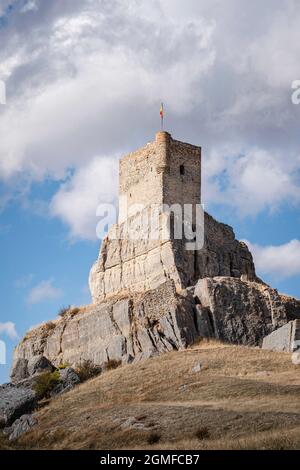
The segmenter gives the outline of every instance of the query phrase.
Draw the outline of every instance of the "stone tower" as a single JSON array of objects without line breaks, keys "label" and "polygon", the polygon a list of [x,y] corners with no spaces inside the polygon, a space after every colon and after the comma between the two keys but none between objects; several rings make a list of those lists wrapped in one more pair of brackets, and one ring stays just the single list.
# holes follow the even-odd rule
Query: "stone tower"
[{"label": "stone tower", "polygon": [[[91,269],[89,281],[93,301],[98,302],[118,294],[144,292],[156,288],[170,279],[179,291],[195,283],[199,278],[217,276],[228,276],[239,277],[243,276],[247,279],[255,279],[255,271],[251,255],[246,245],[237,241],[231,228],[217,222],[206,213],[204,226],[205,240],[202,250],[187,251],[185,238],[177,238],[171,231],[168,237],[153,238],[150,227],[144,222],[150,207],[176,204],[182,207],[187,204],[193,208],[201,202],[201,147],[174,140],[168,132],[158,132],[154,141],[149,143],[143,148],[129,154],[120,160],[120,182],[119,195],[120,199],[118,224],[112,227],[103,241],[99,257]],[[136,227],[140,233],[143,232],[143,238],[135,238],[126,234],[129,225]],[[163,227],[170,214],[163,209],[160,213],[159,228]],[[193,221],[196,216],[193,211]]]},{"label": "stone tower", "polygon": [[[154,142],[149,143],[144,147],[123,157],[120,162],[119,189],[120,201],[127,200],[127,206],[136,205],[137,212],[139,205],[145,206],[166,204],[170,206],[174,204],[191,204],[195,205],[201,203],[201,148],[193,145],[174,140],[168,132],[158,132]],[[121,202],[119,213],[119,223],[124,222],[128,216],[126,209]],[[136,212],[132,210],[131,215]]]}]

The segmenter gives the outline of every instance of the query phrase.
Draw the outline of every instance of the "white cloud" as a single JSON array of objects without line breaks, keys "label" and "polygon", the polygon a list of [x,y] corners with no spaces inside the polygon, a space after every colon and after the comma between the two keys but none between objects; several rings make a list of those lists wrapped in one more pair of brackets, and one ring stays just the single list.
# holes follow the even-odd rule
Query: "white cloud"
[{"label": "white cloud", "polygon": [[[299,204],[299,176],[300,172],[298,114],[300,108],[291,104],[291,81],[298,78],[300,11],[296,2],[288,0],[253,0],[240,7],[240,0],[226,0],[226,9],[222,0],[153,0],[146,2],[136,0],[104,2],[97,0],[83,0],[40,2],[27,1],[27,8],[39,5],[33,14],[21,14],[16,7],[9,15],[13,20],[0,30],[0,42],[6,46],[0,50],[0,79],[6,79],[9,105],[0,110],[0,179],[5,182],[10,193],[17,187],[30,188],[30,181],[49,179],[64,181],[70,170],[76,175],[63,184],[51,204],[51,213],[67,223],[73,236],[91,238],[94,216],[92,205],[99,199],[95,188],[90,196],[81,186],[80,179],[86,181],[93,176],[84,174],[83,167],[93,167],[95,156],[114,158],[151,140],[159,125],[158,109],[161,99],[166,105],[166,125],[175,137],[203,146],[204,202],[208,205],[212,202],[228,205],[241,215],[256,214],[266,209],[275,210],[284,205]],[[104,197],[114,198],[115,190],[113,184]],[[80,200],[80,193],[86,199],[85,208]],[[81,221],[74,214],[78,210],[82,217]],[[11,193],[2,203],[11,199]]]},{"label": "white cloud", "polygon": [[253,256],[258,274],[270,275],[279,279],[287,278],[298,275],[300,274],[300,240],[295,239],[285,244],[274,246],[261,246],[250,242],[246,240],[245,241],[253,255]]},{"label": "white cloud", "polygon": [[37,285],[31,289],[26,299],[29,304],[36,304],[48,300],[52,300],[60,298],[62,295],[62,290],[54,286],[53,285],[53,279],[51,279],[42,281]]},{"label": "white cloud", "polygon": [[65,183],[61,187],[52,200],[50,208],[52,215],[57,216],[70,227],[70,234],[72,238],[96,239],[96,225],[97,223],[96,210],[99,203],[115,203],[118,184],[118,175],[117,160],[112,158],[104,158],[94,157],[85,167],[81,168]]},{"label": "white cloud", "polygon": [[38,5],[36,1],[34,0],[28,0],[24,5],[21,10],[21,13],[27,13],[32,11],[36,11],[38,9]]},{"label": "white cloud", "polygon": [[273,211],[284,205],[297,205],[300,201],[300,194],[299,175],[297,171],[299,161],[287,158],[283,159],[277,152],[271,153],[257,148],[249,149],[245,152],[242,148],[239,153],[238,148],[224,148],[211,153],[203,162],[204,170],[204,201],[220,203],[236,208],[241,216],[254,215],[265,210]]},{"label": "white cloud", "polygon": [[11,322],[1,323],[0,321],[0,335],[2,334],[6,334],[10,339],[14,339],[18,338],[18,335],[16,331],[15,324]]}]

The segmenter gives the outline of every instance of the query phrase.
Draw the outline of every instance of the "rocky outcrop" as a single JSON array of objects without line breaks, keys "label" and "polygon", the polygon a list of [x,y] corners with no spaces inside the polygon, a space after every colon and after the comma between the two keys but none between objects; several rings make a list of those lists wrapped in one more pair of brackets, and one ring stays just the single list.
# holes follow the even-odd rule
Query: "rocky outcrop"
[{"label": "rocky outcrop", "polygon": [[17,346],[14,357],[14,368],[20,359],[30,360],[33,356],[42,354],[57,366],[61,363],[77,364],[89,358],[93,363],[101,365],[112,359],[130,362],[132,358],[137,358],[142,354],[149,357],[153,354],[184,348],[195,341],[199,336],[195,328],[193,308],[194,302],[192,295],[184,291],[180,294],[176,292],[174,282],[170,281],[156,289],[143,294],[139,294],[117,298],[85,308],[72,317],[66,316],[52,324],[48,330],[45,326],[29,332],[22,342]]},{"label": "rocky outcrop", "polygon": [[277,351],[283,351],[292,352],[300,350],[300,320],[294,320],[285,324],[265,337],[263,340],[262,348]]},{"label": "rocky outcrop", "polygon": [[[186,240],[173,239],[162,234],[168,218],[167,214],[161,214],[159,222],[160,232],[159,239],[153,239],[151,232],[153,226],[145,222],[144,219],[149,220],[149,208],[142,213],[136,215],[120,225],[114,225],[110,230],[107,236],[103,241],[99,257],[90,272],[89,282],[92,298],[94,303],[108,299],[113,295],[133,294],[155,289],[169,280],[173,281],[177,289],[183,289],[196,283],[199,278],[220,276],[243,277],[248,280],[256,280],[255,268],[251,254],[246,244],[235,239],[233,229],[227,225],[218,222],[205,212],[204,221],[204,245],[201,250],[191,251],[185,249]],[[127,233],[128,226],[142,226],[145,231],[142,238],[135,239],[129,229],[130,237]]]},{"label": "rocky outcrop", "polygon": [[273,289],[261,283],[246,281],[237,278],[224,276],[199,280],[195,286],[177,292],[174,281],[169,281],[155,289],[142,294],[119,297],[85,308],[73,316],[67,316],[53,323],[46,334],[46,326],[29,333],[16,349],[15,356],[15,365],[20,360],[30,360],[36,354],[43,354],[52,362],[57,365],[61,363],[77,364],[87,359],[102,366],[111,359],[120,360],[124,363],[135,361],[168,351],[182,349],[192,344],[201,337],[215,337],[226,342],[247,345],[261,345],[262,338],[291,319],[297,311],[300,319],[300,302],[288,300]]},{"label": "rocky outcrop", "polygon": [[299,319],[300,317],[300,301],[291,303],[291,299],[287,300],[286,296],[281,296],[277,291],[262,283],[244,281],[230,277],[201,278],[193,289],[197,307],[198,329],[203,331],[205,336],[215,337],[223,341],[238,344],[261,345],[263,338],[275,329],[287,323],[295,314],[297,304]]},{"label": "rocky outcrop", "polygon": [[34,409],[36,403],[36,399],[35,394],[31,388],[25,385],[15,385],[10,383],[0,386],[0,427],[8,426],[12,424],[15,420],[22,416],[24,413],[28,413]]},{"label": "rocky outcrop", "polygon": [[30,430],[35,426],[37,425],[37,418],[33,415],[35,414],[27,414],[22,416],[14,422],[11,426],[7,427],[3,430],[4,434],[8,437],[10,441],[14,441]]}]

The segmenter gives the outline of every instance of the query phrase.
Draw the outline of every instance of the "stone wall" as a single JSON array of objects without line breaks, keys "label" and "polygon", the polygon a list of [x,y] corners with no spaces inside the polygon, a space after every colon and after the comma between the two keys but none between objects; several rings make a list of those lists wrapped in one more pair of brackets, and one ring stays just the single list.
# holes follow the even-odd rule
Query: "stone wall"
[{"label": "stone wall", "polygon": [[[128,216],[127,208],[131,215],[141,210],[137,208],[133,210],[134,205],[150,206],[152,204],[166,204],[170,205],[177,204],[200,204],[201,180],[201,148],[196,146],[174,140],[167,132],[158,132],[154,142],[149,143],[144,147],[127,155],[120,160],[119,179],[119,194],[120,198],[119,223],[124,222]],[[122,198],[127,197],[127,207]]]}]

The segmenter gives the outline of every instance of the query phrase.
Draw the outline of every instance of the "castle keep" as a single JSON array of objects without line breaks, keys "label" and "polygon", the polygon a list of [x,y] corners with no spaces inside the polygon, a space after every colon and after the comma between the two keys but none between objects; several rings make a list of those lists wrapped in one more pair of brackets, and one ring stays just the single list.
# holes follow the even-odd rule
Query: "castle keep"
[{"label": "castle keep", "polygon": [[[143,217],[148,214],[153,205],[162,206],[159,215],[160,227],[164,225],[169,216],[162,205],[195,206],[201,202],[201,147],[174,140],[168,132],[158,132],[154,140],[141,149],[131,153],[120,160],[120,203],[118,223],[111,227],[101,246],[99,255],[90,272],[89,281],[93,304],[77,309],[70,309],[62,317],[29,332],[16,348],[12,376],[20,378],[19,370],[26,371],[26,365],[36,356],[43,355],[56,365],[62,363],[77,364],[83,360],[88,359],[100,365],[112,359],[130,362],[175,349],[181,349],[204,337],[214,337],[227,342],[249,345],[261,345],[264,337],[293,320],[300,319],[300,302],[295,299],[282,295],[257,278],[251,253],[246,245],[236,239],[232,228],[215,220],[208,214],[204,213],[204,242],[201,249],[186,250],[186,238],[176,238],[171,230],[167,237],[152,238],[149,226],[143,224]],[[143,233],[143,237],[129,237],[127,231],[128,225],[136,226],[138,232]]]},{"label": "castle keep", "polygon": [[[103,242],[99,258],[94,265],[90,274],[90,287],[94,303],[113,295],[121,293],[143,292],[157,287],[168,280],[172,280],[178,290],[190,286],[200,278],[208,276],[228,276],[239,277],[243,276],[247,279],[255,279],[255,271],[251,256],[245,244],[236,241],[232,229],[226,225],[218,223],[206,213],[204,223],[205,243],[201,250],[186,251],[186,239],[175,239],[171,231],[169,238],[152,239],[149,227],[145,224],[141,215],[155,205],[179,206],[191,205],[194,213],[196,205],[201,204],[201,147],[174,140],[168,132],[158,132],[154,142],[148,143],[145,147],[122,158],[120,162],[120,186],[119,190],[120,202],[118,233],[122,235],[129,220],[132,225],[136,220],[140,231],[149,230],[142,239],[133,239],[127,236],[114,238],[110,235],[115,233],[116,227],[113,227]],[[160,227],[167,218],[168,214],[161,214]]]}]

